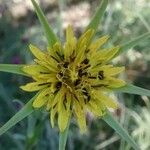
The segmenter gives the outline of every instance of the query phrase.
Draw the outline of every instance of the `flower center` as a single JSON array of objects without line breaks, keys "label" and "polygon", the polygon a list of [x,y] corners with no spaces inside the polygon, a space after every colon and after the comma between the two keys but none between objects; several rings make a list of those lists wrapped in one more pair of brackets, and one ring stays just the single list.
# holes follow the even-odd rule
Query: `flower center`
[{"label": "flower center", "polygon": [[99,71],[97,75],[91,75],[90,71],[89,73],[89,68],[91,67],[90,62],[88,58],[85,58],[82,62],[76,65],[74,64],[74,60],[73,62],[71,58],[70,60],[72,61],[63,61],[58,63],[59,71],[56,76],[59,81],[56,86],[58,86],[55,88],[59,88],[63,85],[67,87],[70,91],[72,94],[76,91],[79,91],[83,93],[84,97],[85,100],[86,98],[89,102],[90,97],[88,91],[89,88],[91,88],[91,80],[102,80],[104,79],[104,75],[103,71]]}]

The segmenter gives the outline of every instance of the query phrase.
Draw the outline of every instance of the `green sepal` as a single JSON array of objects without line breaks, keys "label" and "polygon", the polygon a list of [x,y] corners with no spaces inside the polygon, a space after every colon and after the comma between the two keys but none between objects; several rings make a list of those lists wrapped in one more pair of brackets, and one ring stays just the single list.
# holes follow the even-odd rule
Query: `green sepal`
[{"label": "green sepal", "polygon": [[0,64],[0,71],[5,72],[17,74],[21,75],[28,76],[27,74],[22,71],[22,67],[26,66],[25,65],[21,65],[9,64]]},{"label": "green sepal", "polygon": [[139,95],[150,96],[150,90],[145,89],[131,84],[126,84],[125,86],[115,89],[113,89],[113,91],[121,93],[126,93]]},{"label": "green sepal", "polygon": [[127,132],[117,121],[111,114],[108,110],[107,112],[102,118],[105,122],[119,134],[121,138],[122,138],[136,150],[140,150],[139,146],[138,146],[132,138]]},{"label": "green sepal", "polygon": [[44,14],[39,6],[35,1],[36,0],[31,0],[32,3],[39,19],[39,20],[43,27],[45,34],[46,37],[48,42],[48,46],[52,47],[56,42],[58,42],[57,36],[55,34],[49,24]]},{"label": "green sepal", "polygon": [[37,96],[39,94],[36,94],[23,108],[19,111],[7,122],[0,128],[0,135],[4,134],[4,133],[19,122],[29,115],[35,110],[32,106],[32,103]]},{"label": "green sepal", "polygon": [[125,52],[131,48],[137,45],[141,42],[149,38],[150,38],[150,32],[146,33],[145,33],[140,36],[139,36],[136,38],[126,43],[121,45],[120,48],[119,52],[115,55],[120,55],[118,54]]},{"label": "green sepal", "polygon": [[86,29],[86,30],[90,29],[94,29],[95,32],[95,34],[98,28],[98,24],[99,25],[104,14],[108,4],[108,0],[102,0],[99,6],[98,7],[98,8],[95,14],[91,20],[89,24]]}]

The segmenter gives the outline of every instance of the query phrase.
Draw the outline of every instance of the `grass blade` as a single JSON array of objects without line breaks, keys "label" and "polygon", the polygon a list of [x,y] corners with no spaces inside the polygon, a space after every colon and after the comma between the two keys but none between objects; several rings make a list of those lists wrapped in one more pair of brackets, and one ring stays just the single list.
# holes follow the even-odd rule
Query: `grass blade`
[{"label": "grass blade", "polygon": [[9,64],[0,64],[0,71],[5,72],[17,74],[24,75],[25,76],[29,76],[27,74],[22,71],[22,67],[25,65],[21,65]]},{"label": "grass blade", "polygon": [[[122,45],[121,46],[119,52],[120,53],[124,52],[137,45],[141,42],[147,39],[148,38],[150,38],[150,32],[146,33],[128,42]],[[118,55],[118,54],[117,53],[117,55]]]},{"label": "grass blade", "polygon": [[34,110],[32,106],[32,103],[34,99],[35,99],[37,95],[35,95],[22,109],[18,112],[7,122],[0,128],[0,135],[4,134],[5,132],[15,125],[20,121],[32,113]]},{"label": "grass blade", "polygon": [[91,21],[87,27],[86,30],[87,30],[91,28],[95,30],[96,33],[99,24],[103,16],[105,11],[108,4],[108,0],[102,0],[95,14],[91,20]]},{"label": "grass blade", "polygon": [[129,144],[136,150],[140,150],[140,148],[139,147],[129,135],[126,131],[113,117],[108,111],[107,114],[103,116],[103,118],[102,119],[111,127],[125,140],[129,143],[127,144]]},{"label": "grass blade", "polygon": [[127,93],[139,95],[150,96],[150,90],[145,89],[131,84],[128,84],[123,87],[117,89],[113,89],[114,91],[119,92]]},{"label": "grass blade", "polygon": [[64,132],[60,132],[59,137],[59,150],[65,150],[67,140],[69,127],[70,122],[69,122],[67,127]]},{"label": "grass blade", "polygon": [[36,0],[31,0],[32,3],[39,19],[41,24],[42,24],[45,34],[46,37],[48,42],[48,44],[51,48],[58,40],[52,29],[49,24],[44,14],[39,6],[35,1]]}]

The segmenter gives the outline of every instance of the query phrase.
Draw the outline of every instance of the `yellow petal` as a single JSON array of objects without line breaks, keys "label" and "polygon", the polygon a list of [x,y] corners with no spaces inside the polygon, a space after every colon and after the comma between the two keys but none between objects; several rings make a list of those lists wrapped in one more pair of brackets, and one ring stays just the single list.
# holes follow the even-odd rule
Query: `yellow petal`
[{"label": "yellow petal", "polygon": [[99,104],[98,106],[96,102],[94,99],[91,99],[87,105],[88,109],[96,116],[102,116],[102,111],[100,107],[99,108]]},{"label": "yellow petal", "polygon": [[105,79],[109,81],[109,85],[106,87],[113,88],[118,88],[126,85],[126,82],[120,79],[112,78],[114,77],[108,77]]},{"label": "yellow petal", "polygon": [[74,61],[74,64],[75,66],[79,64],[84,60],[85,56],[85,54],[86,46],[82,46],[82,47],[79,52],[78,52],[76,57]]},{"label": "yellow petal", "polygon": [[26,73],[30,75],[35,75],[40,74],[40,72],[44,73],[48,73],[48,69],[39,65],[27,65],[21,69]]},{"label": "yellow petal", "polygon": [[34,101],[32,105],[33,107],[38,108],[43,107],[41,106],[45,105],[48,100],[48,96],[45,95],[48,94],[48,90],[46,89],[45,89],[44,90],[40,92],[36,99]]},{"label": "yellow petal", "polygon": [[89,72],[94,75],[95,75],[100,71],[106,69],[108,69],[114,66],[112,65],[102,65],[104,66],[100,65],[96,65],[98,66],[95,66],[91,68],[90,68]]},{"label": "yellow petal", "polygon": [[45,59],[45,55],[40,49],[35,46],[31,44],[30,43],[29,47],[32,53],[36,58],[40,60],[44,60]]},{"label": "yellow petal", "polygon": [[23,86],[20,86],[20,87],[22,90],[30,92],[37,91],[44,88],[45,87],[46,87],[49,85],[46,83],[41,82],[43,83],[40,82],[31,82],[33,83],[29,83]]},{"label": "yellow petal", "polygon": [[56,52],[58,52],[56,53],[62,55],[63,49],[60,43],[58,42],[56,42],[53,47],[53,50]]},{"label": "yellow petal", "polygon": [[69,25],[66,30],[66,42],[69,42],[71,38],[72,39],[74,36],[74,34],[73,29],[71,25]]},{"label": "yellow petal", "polygon": [[109,37],[110,36],[104,36],[91,43],[91,45],[89,47],[91,53],[95,52],[105,43],[106,43]]},{"label": "yellow petal", "polygon": [[[56,51],[54,51],[53,47],[51,48],[52,47],[47,47],[48,54],[53,57],[56,58],[59,62],[60,60],[60,59],[58,55],[57,56]],[[53,61],[55,61],[54,59]]]},{"label": "yellow petal", "polygon": [[101,102],[105,104],[107,108],[111,108],[116,109],[118,106],[117,102],[116,102],[112,99],[108,97],[101,94],[100,97],[100,101],[103,101]]},{"label": "yellow petal", "polygon": [[114,47],[106,51],[105,55],[107,59],[104,61],[104,63],[109,61],[116,55],[120,48],[121,47],[117,46],[115,47]]},{"label": "yellow petal", "polygon": [[56,78],[56,74],[41,74],[36,76],[38,80],[38,81],[49,82],[57,82],[59,80]]},{"label": "yellow petal", "polygon": [[57,72],[58,70],[57,66],[55,65],[54,67],[53,65],[48,63],[44,61],[42,61],[35,59],[34,61],[40,65],[48,69],[49,71],[53,72]]},{"label": "yellow petal", "polygon": [[63,86],[57,93],[55,97],[53,102],[53,106],[55,106],[58,102],[58,111],[60,111],[61,110],[62,102],[64,99],[65,92]]},{"label": "yellow petal", "polygon": [[[94,33],[94,30],[92,29],[87,30],[85,33],[82,34],[77,43],[77,53],[80,51],[80,48],[83,46],[83,43],[84,43],[84,45],[89,46],[90,43]],[[84,42],[83,42],[84,41]]]},{"label": "yellow petal", "polygon": [[118,104],[112,99],[107,96],[106,97],[103,93],[96,91],[95,90],[95,95],[94,93],[95,98],[104,104],[107,108],[111,108],[116,109],[118,106]]},{"label": "yellow petal", "polygon": [[61,109],[58,113],[58,125],[61,133],[62,132],[66,129],[69,119],[70,115],[70,112],[66,110],[66,108],[62,105]]},{"label": "yellow petal", "polygon": [[77,101],[78,100],[74,100],[74,111],[79,125],[81,133],[82,133],[86,132],[87,128],[86,127],[86,119],[84,110],[83,106],[80,105]]},{"label": "yellow petal", "polygon": [[46,108],[47,112],[48,111],[52,108],[53,101],[54,99],[54,95],[53,94],[49,94],[48,100]]},{"label": "yellow petal", "polygon": [[64,54],[65,60],[67,60],[68,61],[70,56],[71,56],[73,52],[76,48],[76,38],[75,38],[73,30],[71,26],[69,25],[67,29],[66,30],[66,42],[64,48]]},{"label": "yellow petal", "polygon": [[124,71],[125,69],[125,67],[114,67],[110,68],[105,68],[103,69],[105,77],[106,76],[113,76],[118,74]]},{"label": "yellow petal", "polygon": [[57,106],[57,104],[55,107],[51,109],[50,116],[51,123],[52,127],[53,128],[55,124],[55,116],[57,112],[57,108],[58,110]]}]

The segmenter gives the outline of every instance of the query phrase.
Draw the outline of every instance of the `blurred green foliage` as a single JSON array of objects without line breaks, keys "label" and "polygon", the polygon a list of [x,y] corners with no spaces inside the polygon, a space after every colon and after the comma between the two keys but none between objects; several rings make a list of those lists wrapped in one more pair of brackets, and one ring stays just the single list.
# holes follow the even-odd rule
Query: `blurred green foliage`
[{"label": "blurred green foliage", "polygon": [[[37,19],[36,15],[28,5],[24,4],[24,1],[20,0],[3,1],[0,2],[0,63],[22,64],[27,63],[32,63],[31,60],[32,57],[28,49],[28,44],[32,43],[39,46],[41,48],[46,48],[46,41],[43,35],[43,32]],[[149,8],[150,4],[149,0],[141,0],[137,2],[134,0],[110,0],[110,3],[104,17],[101,25],[97,34],[97,37],[106,34],[111,36],[110,41],[108,46],[124,43],[137,36],[149,31],[150,33],[150,10]],[[57,129],[51,129],[48,117],[50,115],[46,112],[36,112],[20,123],[8,132],[0,137],[0,150],[46,150],[50,149],[54,150],[58,149],[58,133]],[[114,141],[108,142],[104,145],[103,143],[110,138],[116,136],[113,130],[106,125],[102,120],[95,120],[91,114],[87,114],[87,123],[89,127],[89,131],[87,135],[80,135],[75,121],[72,119],[67,145],[67,149],[72,150],[87,150],[85,149],[93,150],[97,148],[107,150],[124,150],[125,148],[119,145],[121,144],[119,137]],[[4,124],[12,116],[32,97],[33,93],[26,93],[20,90],[19,86],[30,80],[29,78],[0,72],[0,125]],[[125,64],[126,68],[126,74],[125,78],[142,87],[150,89],[150,70],[148,66],[150,65],[150,40],[146,40],[131,50],[125,55],[118,57],[114,63]],[[83,16],[88,18],[88,14],[92,15],[99,1],[99,0],[94,1],[88,0],[81,1],[69,0],[64,0],[49,2],[41,0],[41,4],[54,29],[58,35],[63,35],[64,27],[62,30],[63,22],[62,14],[72,6],[88,5],[91,9],[86,9],[87,16]],[[121,104],[121,107],[113,114],[124,124],[125,121],[123,116],[125,115],[124,110],[131,109],[138,112],[145,104],[140,96],[133,96],[125,94],[127,95],[120,95],[116,97]],[[135,131],[136,125],[131,121],[126,125],[130,131]],[[83,25],[75,29],[77,36],[80,34],[84,27]],[[12,8],[20,9],[18,14],[15,16]],[[68,14],[67,19],[71,20],[70,16]],[[24,14],[20,13],[24,10],[26,10]],[[82,20],[77,19],[78,23]]]}]

